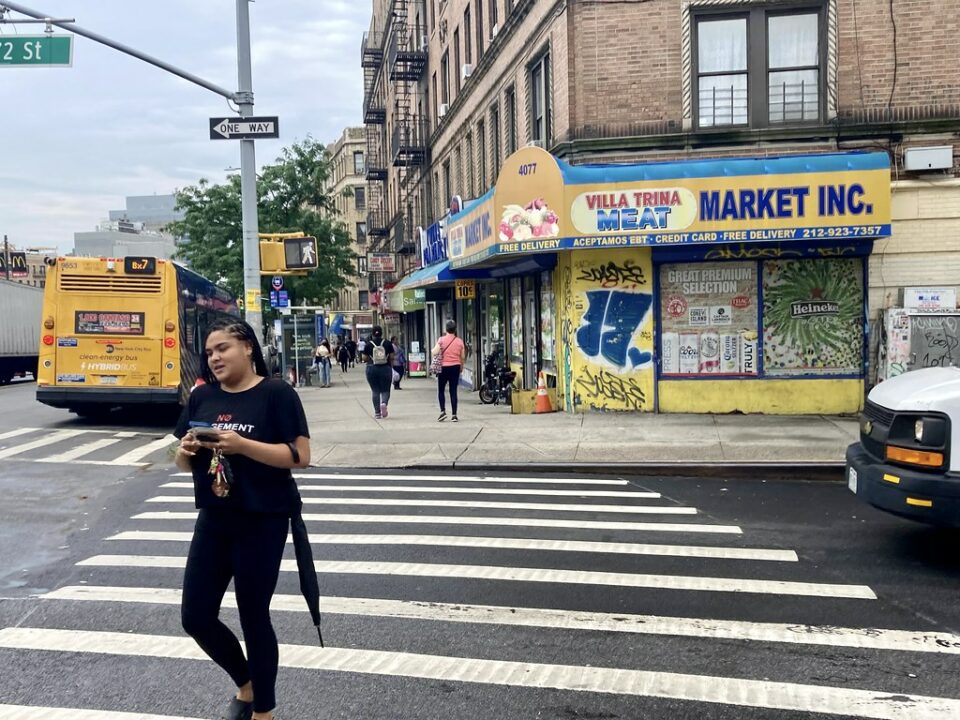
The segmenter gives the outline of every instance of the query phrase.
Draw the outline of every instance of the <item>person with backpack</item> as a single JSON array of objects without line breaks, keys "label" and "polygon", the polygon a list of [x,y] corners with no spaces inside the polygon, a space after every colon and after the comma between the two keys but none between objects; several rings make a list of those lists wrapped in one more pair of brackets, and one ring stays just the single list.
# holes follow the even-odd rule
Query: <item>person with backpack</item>
[{"label": "person with backpack", "polygon": [[446,324],[446,334],[438,340],[432,350],[434,365],[439,359],[438,389],[440,412],[438,421],[442,422],[446,420],[447,416],[445,405],[445,385],[449,384],[450,397],[452,414],[451,422],[458,422],[457,410],[458,406],[458,397],[457,393],[460,375],[466,358],[466,349],[463,340],[457,336],[457,324],[452,320],[448,320]]},{"label": "person with backpack", "polygon": [[337,353],[337,359],[341,367],[342,374],[348,372],[348,365],[350,357],[349,352],[345,344],[341,343],[338,348]]},{"label": "person with backpack", "polygon": [[390,341],[393,346],[395,351],[395,355],[393,364],[393,368],[396,374],[394,376],[394,389],[402,389],[400,385],[405,372],[406,360],[405,354],[402,346],[398,341],[396,336],[391,336]]},{"label": "person with backpack", "polygon": [[395,349],[391,342],[384,339],[382,328],[374,325],[370,338],[363,343],[362,354],[367,364],[366,371],[366,378],[371,390],[375,419],[388,418],[388,406],[391,390]]}]

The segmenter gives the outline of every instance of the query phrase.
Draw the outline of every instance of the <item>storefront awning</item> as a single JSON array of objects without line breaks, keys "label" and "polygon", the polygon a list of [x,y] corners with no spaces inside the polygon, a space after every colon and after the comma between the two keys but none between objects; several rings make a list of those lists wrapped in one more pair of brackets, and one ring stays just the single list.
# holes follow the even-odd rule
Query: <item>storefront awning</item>
[{"label": "storefront awning", "polygon": [[635,247],[706,246],[747,243],[873,239],[891,236],[889,156],[884,152],[857,152],[732,159],[728,158],[620,165],[569,165],[537,147],[526,147],[509,156],[503,165],[495,187],[447,221],[448,258],[454,270],[493,264],[512,257],[574,249],[583,250]]}]

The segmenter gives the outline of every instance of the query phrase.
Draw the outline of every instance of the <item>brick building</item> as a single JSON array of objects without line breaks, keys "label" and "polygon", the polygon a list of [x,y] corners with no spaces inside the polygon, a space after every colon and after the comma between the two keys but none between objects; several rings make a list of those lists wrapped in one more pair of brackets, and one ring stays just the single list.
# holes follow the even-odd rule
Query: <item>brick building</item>
[{"label": "brick building", "polygon": [[497,183],[505,160],[515,151],[533,143],[570,165],[692,162],[705,159],[756,158],[878,150],[889,157],[892,233],[877,237],[867,263],[868,311],[875,322],[883,309],[901,303],[903,287],[919,285],[956,287],[960,269],[960,155],[955,148],[960,125],[960,76],[951,69],[960,65],[960,7],[955,2],[910,0],[638,0],[634,2],[607,0],[456,0],[416,2],[375,0],[370,27],[362,46],[368,155],[378,160],[368,168],[371,236],[386,249],[410,253],[416,246],[416,226],[427,228],[446,213],[451,197],[478,198]]},{"label": "brick building", "polygon": [[358,257],[354,284],[341,290],[331,306],[332,311],[369,311],[369,292],[366,286],[366,255],[367,249],[366,224],[367,220],[366,197],[367,188],[365,179],[366,165],[366,133],[363,127],[346,128],[337,140],[327,146],[332,171],[328,183],[327,191],[333,199],[339,221],[345,225],[352,240],[351,248]]}]

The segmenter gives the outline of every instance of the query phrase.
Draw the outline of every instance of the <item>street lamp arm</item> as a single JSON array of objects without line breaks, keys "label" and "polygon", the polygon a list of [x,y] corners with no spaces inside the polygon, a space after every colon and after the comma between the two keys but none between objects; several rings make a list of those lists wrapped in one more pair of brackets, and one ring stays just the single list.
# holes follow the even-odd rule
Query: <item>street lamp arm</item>
[{"label": "street lamp arm", "polygon": [[69,31],[124,53],[148,63],[235,102],[241,102],[239,94],[216,85],[166,62],[123,44],[112,40],[92,31],[82,28],[71,22],[54,19],[48,14],[29,9],[16,3],[5,0],[0,0],[0,11],[6,8]]}]

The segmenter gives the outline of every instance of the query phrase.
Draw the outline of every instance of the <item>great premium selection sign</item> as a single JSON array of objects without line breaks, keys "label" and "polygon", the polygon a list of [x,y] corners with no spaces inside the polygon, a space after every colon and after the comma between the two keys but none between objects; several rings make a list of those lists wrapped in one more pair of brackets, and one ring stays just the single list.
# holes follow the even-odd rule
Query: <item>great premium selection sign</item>
[{"label": "great premium selection sign", "polygon": [[761,159],[712,160],[666,164],[611,166],[569,166],[539,148],[529,147],[514,153],[504,164],[495,189],[468,212],[451,219],[450,254],[453,267],[463,267],[498,254],[522,254],[560,250],[665,245],[744,243],[770,241],[876,238],[890,236],[890,165],[886,153],[845,153]]}]

